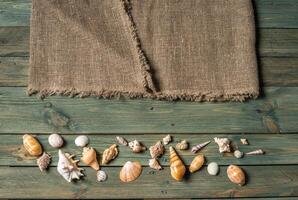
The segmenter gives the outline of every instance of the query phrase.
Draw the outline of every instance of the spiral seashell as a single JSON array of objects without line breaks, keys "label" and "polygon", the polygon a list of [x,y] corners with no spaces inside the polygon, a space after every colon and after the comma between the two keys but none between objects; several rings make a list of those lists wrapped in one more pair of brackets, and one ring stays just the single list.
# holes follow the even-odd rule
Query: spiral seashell
[{"label": "spiral seashell", "polygon": [[261,149],[257,149],[259,150],[252,151],[244,154],[249,155],[262,155],[266,153]]},{"label": "spiral seashell", "polygon": [[45,152],[43,152],[42,156],[37,159],[37,163],[40,170],[41,171],[45,171],[48,167],[51,161],[51,155]]},{"label": "spiral seashell", "polygon": [[27,134],[26,133],[23,137],[23,144],[27,152],[32,156],[38,156],[42,154],[43,152],[42,146],[41,145],[37,139],[34,136]]},{"label": "spiral seashell", "polygon": [[187,150],[189,146],[188,142],[185,140],[180,141],[182,142],[177,143],[176,148],[180,150]]},{"label": "spiral seashell", "polygon": [[124,146],[128,146],[128,142],[125,138],[120,136],[116,136],[116,139],[118,143]]},{"label": "spiral seashell", "polygon": [[172,140],[172,136],[168,134],[167,136],[163,138],[163,144],[165,145],[169,144]]},{"label": "spiral seashell", "polygon": [[103,152],[102,163],[103,164],[108,164],[109,162],[117,157],[118,153],[119,152],[116,144],[111,145],[108,149],[107,149]]},{"label": "spiral seashell", "polygon": [[249,145],[248,140],[245,138],[241,138],[240,140],[243,145]]},{"label": "spiral seashell", "polygon": [[189,170],[192,174],[193,173],[199,170],[203,165],[205,161],[204,155],[197,155],[193,160],[191,163],[190,168],[189,166]]},{"label": "spiral seashell", "polygon": [[162,167],[156,158],[152,158],[154,159],[149,159],[149,167],[153,169],[160,170],[162,169]]},{"label": "spiral seashell", "polygon": [[240,158],[242,158],[244,154],[244,153],[238,150],[237,150],[235,151],[234,152],[234,156],[239,159]]},{"label": "spiral seashell", "polygon": [[245,174],[243,170],[239,167],[235,165],[230,165],[227,169],[227,173],[228,177],[230,180],[232,182],[241,186],[243,186],[244,185],[246,180],[245,179]]},{"label": "spiral seashell", "polygon": [[97,155],[95,150],[93,149],[95,148],[89,147],[84,147],[83,150],[81,161],[86,164],[93,168],[93,169],[97,171],[100,168],[97,160]]},{"label": "spiral seashell", "polygon": [[63,146],[64,142],[62,137],[58,134],[54,133],[55,134],[51,134],[48,139],[49,144],[53,147],[55,148],[59,148]]},{"label": "spiral seashell", "polygon": [[142,167],[140,163],[138,162],[133,162],[129,161],[125,163],[120,172],[120,174],[119,176],[121,181],[124,182],[130,182],[135,180],[140,176],[142,171]]},{"label": "spiral seashell", "polygon": [[158,141],[157,143],[149,148],[150,154],[152,158],[157,158],[163,155],[165,150],[165,149],[161,141]]},{"label": "spiral seashell", "polygon": [[87,145],[89,142],[89,138],[87,136],[83,135],[76,137],[75,141],[75,145],[79,147],[83,147],[87,146]]},{"label": "spiral seashell", "polygon": [[191,152],[194,153],[198,152],[200,150],[204,147],[208,145],[210,142],[211,141],[207,141],[205,142],[192,147]]},{"label": "spiral seashell", "polygon": [[107,180],[107,175],[105,171],[100,170],[98,171],[97,172],[97,181],[102,182]]},{"label": "spiral seashell", "polygon": [[147,148],[140,143],[139,141],[135,140],[130,142],[128,143],[130,144],[128,144],[130,148],[131,148],[134,153],[139,153],[145,151],[146,151]]},{"label": "spiral seashell", "polygon": [[214,140],[218,145],[219,149],[219,152],[222,153],[227,152],[231,152],[230,145],[230,140],[227,138],[219,138],[215,137]]},{"label": "spiral seashell", "polygon": [[186,168],[184,164],[178,155],[173,147],[170,147],[169,150],[170,151],[169,156],[169,161],[170,165],[171,175],[175,180],[180,181],[182,180],[186,171]]}]

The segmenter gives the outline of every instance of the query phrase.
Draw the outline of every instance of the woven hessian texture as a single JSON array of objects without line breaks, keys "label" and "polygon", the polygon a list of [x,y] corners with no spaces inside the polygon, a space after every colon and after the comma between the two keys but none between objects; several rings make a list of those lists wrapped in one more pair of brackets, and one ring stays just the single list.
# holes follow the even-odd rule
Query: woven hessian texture
[{"label": "woven hessian texture", "polygon": [[205,101],[243,101],[249,98],[256,98],[259,93],[259,88],[255,46],[255,29],[253,9],[251,0],[99,0],[33,0],[32,5],[30,45],[30,70],[28,94],[38,94],[42,97],[55,94],[74,96],[93,96],[107,98],[124,96],[132,98],[141,97],[170,100]]}]

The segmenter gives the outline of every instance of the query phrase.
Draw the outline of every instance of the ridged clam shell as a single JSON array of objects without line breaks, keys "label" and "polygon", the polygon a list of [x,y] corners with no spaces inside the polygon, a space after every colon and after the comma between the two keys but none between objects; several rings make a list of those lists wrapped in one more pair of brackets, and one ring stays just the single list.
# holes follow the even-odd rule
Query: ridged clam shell
[{"label": "ridged clam shell", "polygon": [[48,167],[51,161],[51,155],[45,152],[43,152],[43,155],[37,159],[37,163],[40,170],[41,171],[45,171]]},{"label": "ridged clam shell", "polygon": [[222,153],[227,152],[231,152],[230,145],[230,140],[227,138],[219,138],[215,137],[214,140],[218,145],[219,149],[219,152]]},{"label": "ridged clam shell", "polygon": [[173,147],[170,147],[169,150],[170,151],[169,156],[169,161],[170,165],[171,175],[175,180],[180,181],[182,180],[186,171],[186,168],[184,164],[178,155]]},{"label": "ridged clam shell", "polygon": [[107,180],[107,175],[105,171],[100,170],[98,171],[97,172],[97,181],[102,182]]},{"label": "ridged clam shell", "polygon": [[34,136],[27,134],[26,133],[23,137],[23,144],[27,152],[32,156],[38,156],[42,154],[43,152],[42,146],[41,145],[37,139]]},{"label": "ridged clam shell", "polygon": [[121,181],[124,182],[130,182],[135,180],[140,176],[142,171],[142,167],[140,163],[138,162],[133,162],[129,161],[125,163],[120,172],[120,174],[119,176]]},{"label": "ridged clam shell", "polygon": [[192,174],[193,173],[200,169],[203,165],[205,161],[204,155],[197,155],[193,160],[191,163],[190,168],[189,166],[189,170]]},{"label": "ridged clam shell", "polygon": [[230,165],[227,169],[227,173],[228,177],[230,180],[232,182],[241,186],[245,184],[245,174],[243,170],[239,167],[235,165]]},{"label": "ridged clam shell", "polygon": [[128,142],[125,138],[120,136],[116,136],[116,139],[118,143],[124,146],[128,146]]},{"label": "ridged clam shell", "polygon": [[89,142],[89,138],[87,136],[83,135],[76,137],[75,141],[75,145],[79,147],[85,147]]},{"label": "ridged clam shell", "polygon": [[108,149],[107,149],[103,152],[102,161],[103,164],[107,164],[112,160],[116,158],[118,154],[118,149],[116,144],[111,145]]},{"label": "ridged clam shell", "polygon": [[163,144],[165,145],[169,144],[172,140],[172,136],[168,134],[167,136],[163,138]]},{"label": "ridged clam shell", "polygon": [[176,148],[180,150],[187,150],[189,147],[189,143],[185,140],[180,141],[182,142],[177,143]]},{"label": "ridged clam shell", "polygon": [[55,148],[59,148],[62,147],[64,142],[62,137],[58,134],[54,133],[55,134],[51,134],[48,139],[49,144],[53,147]]},{"label": "ridged clam shell", "polygon": [[158,141],[157,143],[149,148],[150,154],[152,158],[157,158],[163,155],[165,150],[164,146],[161,141]]},{"label": "ridged clam shell", "polygon": [[81,161],[86,164],[93,168],[93,169],[97,171],[100,168],[97,160],[97,155],[95,150],[93,149],[95,148],[89,147],[84,147],[83,150]]},{"label": "ridged clam shell", "polygon": [[153,169],[160,170],[162,169],[162,167],[156,158],[151,158],[153,159],[149,159],[149,167]]}]

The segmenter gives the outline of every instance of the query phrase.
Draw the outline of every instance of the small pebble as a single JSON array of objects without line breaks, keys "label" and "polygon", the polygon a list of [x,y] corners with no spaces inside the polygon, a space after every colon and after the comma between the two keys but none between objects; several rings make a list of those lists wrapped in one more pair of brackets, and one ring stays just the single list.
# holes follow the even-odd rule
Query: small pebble
[{"label": "small pebble", "polygon": [[217,175],[219,171],[219,167],[217,163],[216,162],[212,162],[208,164],[207,170],[210,175]]},{"label": "small pebble", "polygon": [[244,153],[238,150],[235,150],[234,152],[234,156],[239,159],[243,157]]},{"label": "small pebble", "polygon": [[79,147],[85,147],[89,142],[89,138],[87,136],[83,135],[79,136],[75,139],[75,145]]}]

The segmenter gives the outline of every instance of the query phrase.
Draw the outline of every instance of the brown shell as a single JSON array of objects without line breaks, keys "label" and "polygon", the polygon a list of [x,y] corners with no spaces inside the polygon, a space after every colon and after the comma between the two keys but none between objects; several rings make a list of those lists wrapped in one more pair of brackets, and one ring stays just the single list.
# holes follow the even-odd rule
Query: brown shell
[{"label": "brown shell", "polygon": [[184,164],[172,146],[168,149],[170,150],[169,159],[171,174],[171,175],[175,180],[180,181],[182,180],[186,171],[186,168]]},{"label": "brown shell", "polygon": [[95,148],[89,147],[84,147],[83,150],[81,161],[86,164],[93,168],[93,169],[97,171],[100,168],[97,160],[97,155],[95,150],[93,149]]},{"label": "brown shell", "polygon": [[102,162],[103,164],[107,164],[112,160],[116,158],[118,154],[118,149],[116,144],[111,145],[108,149],[106,149],[103,153]]},{"label": "brown shell", "polygon": [[27,134],[26,133],[23,137],[23,144],[27,152],[32,156],[38,156],[42,154],[43,152],[42,146],[41,145],[37,139],[31,135]]},{"label": "brown shell", "polygon": [[204,155],[197,155],[193,160],[191,163],[190,168],[189,166],[189,170],[192,174],[193,173],[200,169],[203,165],[205,161]]},{"label": "brown shell", "polygon": [[165,150],[164,146],[161,141],[158,141],[157,143],[149,148],[150,154],[152,158],[157,158],[163,155]]},{"label": "brown shell", "polygon": [[140,176],[142,171],[142,167],[140,163],[138,162],[133,162],[129,161],[125,163],[120,172],[119,176],[121,181],[124,182],[130,182],[135,180]]},{"label": "brown shell", "polygon": [[241,186],[245,184],[245,174],[243,170],[239,167],[235,165],[230,165],[227,169],[227,173],[228,177],[230,180],[232,182]]}]

